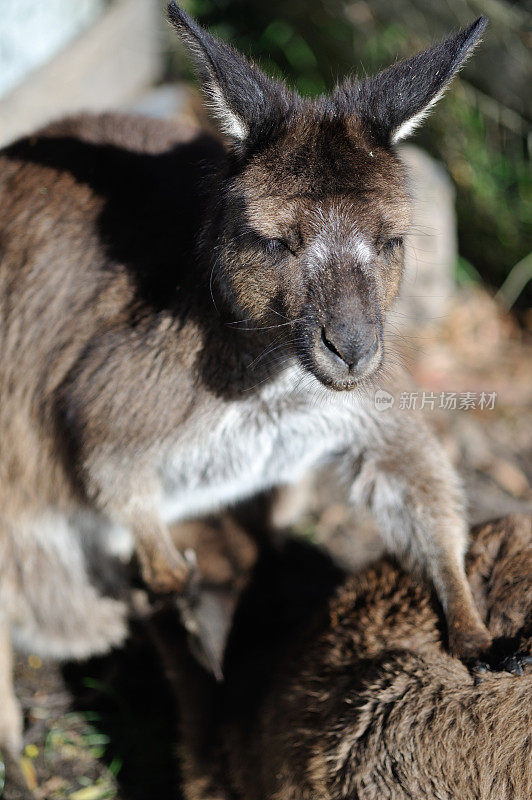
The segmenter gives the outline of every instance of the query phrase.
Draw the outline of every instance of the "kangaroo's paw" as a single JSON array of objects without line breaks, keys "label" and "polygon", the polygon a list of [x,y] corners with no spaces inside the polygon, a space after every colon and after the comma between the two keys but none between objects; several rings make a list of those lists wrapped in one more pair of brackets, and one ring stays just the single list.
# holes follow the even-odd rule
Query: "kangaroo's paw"
[{"label": "kangaroo's paw", "polygon": [[195,560],[189,556],[185,557],[173,546],[158,548],[145,552],[139,551],[143,578],[150,590],[156,594],[188,594],[193,592],[197,583],[197,568]]},{"label": "kangaroo's paw", "polygon": [[492,638],[489,632],[476,613],[475,615],[461,616],[454,616],[449,619],[448,635],[449,639],[449,649],[452,654],[466,663],[470,663],[482,658],[485,653],[490,651],[492,644]]},{"label": "kangaroo's paw", "polygon": [[513,639],[505,637],[501,637],[493,641],[490,649],[483,653],[481,657],[472,661],[469,666],[472,673],[475,679],[475,684],[480,684],[487,673],[496,672],[503,672],[518,676],[523,675],[529,666],[532,666],[532,655],[518,651],[518,643]]}]

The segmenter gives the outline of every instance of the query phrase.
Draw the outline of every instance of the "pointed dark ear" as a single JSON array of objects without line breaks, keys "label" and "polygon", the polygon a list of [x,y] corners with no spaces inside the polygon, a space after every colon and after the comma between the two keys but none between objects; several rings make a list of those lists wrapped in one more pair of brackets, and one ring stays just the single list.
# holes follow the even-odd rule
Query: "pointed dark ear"
[{"label": "pointed dark ear", "polygon": [[236,142],[241,143],[254,135],[263,126],[274,117],[281,119],[288,111],[293,98],[285,87],[271,79],[232,48],[207,32],[173,1],[168,7],[168,17],[187,46],[195,62],[202,85],[210,106],[220,123],[222,130]]},{"label": "pointed dark ear", "polygon": [[[480,17],[474,23],[437,45],[408,59],[394,65],[352,87],[353,110],[382,142],[395,143],[406,137],[417,127],[440,97],[479,41],[488,21],[486,17]],[[337,91],[337,98],[344,107],[348,98],[348,87],[341,87]]]}]

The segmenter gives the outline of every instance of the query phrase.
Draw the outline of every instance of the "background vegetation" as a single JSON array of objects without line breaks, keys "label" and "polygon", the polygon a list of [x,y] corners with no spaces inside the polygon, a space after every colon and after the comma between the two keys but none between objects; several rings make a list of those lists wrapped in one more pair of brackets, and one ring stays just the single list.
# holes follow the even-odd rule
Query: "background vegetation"
[{"label": "background vegetation", "polygon": [[[510,281],[505,285],[500,299],[522,311],[531,299],[532,255],[532,179],[530,157],[532,105],[531,84],[532,3],[528,0],[449,0],[436,3],[430,0],[269,0],[185,0],[187,9],[216,33],[258,61],[269,73],[284,76],[303,94],[316,94],[330,89],[344,74],[374,71],[425,46],[484,12],[491,20],[483,44],[422,130],[416,134],[417,141],[445,164],[456,185],[460,256],[456,268],[458,281],[481,281],[498,290],[514,269]],[[183,60],[177,67],[182,72]]]}]

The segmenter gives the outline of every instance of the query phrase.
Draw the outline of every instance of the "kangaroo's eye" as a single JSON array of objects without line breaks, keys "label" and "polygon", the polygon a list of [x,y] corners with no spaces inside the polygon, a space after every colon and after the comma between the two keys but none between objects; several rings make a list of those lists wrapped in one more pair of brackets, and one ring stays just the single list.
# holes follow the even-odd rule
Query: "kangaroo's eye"
[{"label": "kangaroo's eye", "polygon": [[386,254],[387,252],[388,254],[392,252],[403,244],[403,237],[394,237],[386,241],[382,247],[382,251]]},{"label": "kangaroo's eye", "polygon": [[264,239],[264,245],[265,249],[268,253],[273,255],[282,253],[284,251],[291,252],[290,248],[287,242],[282,239],[278,238],[272,238],[270,239]]}]

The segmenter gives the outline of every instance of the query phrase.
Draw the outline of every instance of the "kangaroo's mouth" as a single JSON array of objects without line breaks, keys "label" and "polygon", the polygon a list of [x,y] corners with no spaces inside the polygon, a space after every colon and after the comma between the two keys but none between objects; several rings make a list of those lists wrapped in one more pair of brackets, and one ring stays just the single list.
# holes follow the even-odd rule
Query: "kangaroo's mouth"
[{"label": "kangaroo's mouth", "polygon": [[327,338],[326,331],[322,328],[314,334],[306,347],[300,349],[299,358],[301,365],[315,376],[325,387],[338,392],[351,391],[365,384],[379,372],[384,359],[384,346],[380,332],[376,332],[374,339],[357,360],[349,363],[339,349]]}]

